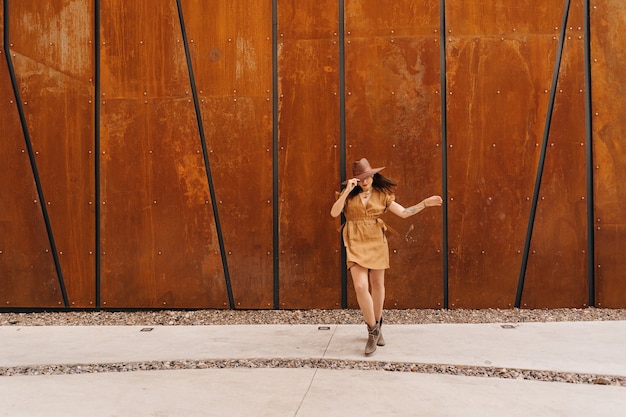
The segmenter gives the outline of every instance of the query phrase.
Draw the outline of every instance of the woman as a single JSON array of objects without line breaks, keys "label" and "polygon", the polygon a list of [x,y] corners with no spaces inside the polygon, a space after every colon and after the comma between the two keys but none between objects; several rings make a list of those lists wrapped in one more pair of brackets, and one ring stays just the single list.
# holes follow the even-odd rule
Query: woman
[{"label": "woman", "polygon": [[441,196],[432,196],[411,207],[406,208],[395,202],[394,187],[398,184],[378,173],[385,167],[372,168],[367,159],[363,158],[353,163],[353,177],[343,183],[346,187],[331,208],[330,216],[337,217],[343,212],[347,220],[343,228],[343,239],[347,255],[347,265],[351,273],[358,302],[368,329],[368,338],[364,355],[371,355],[377,347],[385,344],[381,331],[383,306],[385,297],[384,278],[385,269],[389,269],[389,251],[385,233],[387,227],[380,217],[387,210],[402,218],[407,218],[418,213],[427,207],[443,205]]}]

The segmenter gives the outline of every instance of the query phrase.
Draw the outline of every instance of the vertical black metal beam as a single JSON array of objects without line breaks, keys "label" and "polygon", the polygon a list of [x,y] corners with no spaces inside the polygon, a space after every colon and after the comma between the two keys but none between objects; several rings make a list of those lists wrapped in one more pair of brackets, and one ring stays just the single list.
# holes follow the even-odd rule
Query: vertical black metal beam
[{"label": "vertical black metal beam", "polygon": [[69,302],[63,276],[53,232],[48,212],[41,182],[34,153],[19,89],[10,51],[10,33],[9,0],[5,0],[3,12],[4,24],[4,50],[16,104],[18,109],[19,116],[26,146],[37,191],[39,201],[49,241],[54,263],[65,308],[69,308]]},{"label": "vertical black metal beam", "polygon": [[586,120],[586,164],[587,182],[586,186],[587,216],[587,249],[588,271],[588,306],[595,306],[595,226],[594,204],[593,145],[592,114],[593,108],[592,98],[591,47],[590,0],[584,0],[584,38],[585,86]]},{"label": "vertical black metal beam", "polygon": [[274,309],[280,309],[280,259],[279,255],[280,251],[279,240],[280,232],[279,223],[279,183],[278,179],[279,167],[279,155],[278,151],[279,147],[279,113],[279,89],[278,66],[278,0],[272,0],[272,100],[273,146],[272,158],[273,210],[273,271],[274,275],[273,282],[273,297]]},{"label": "vertical black metal beam", "polygon": [[553,73],[552,83],[544,130],[541,151],[537,171],[530,214],[529,217],[524,251],[521,265],[515,302],[515,307],[520,308],[524,285],[530,247],[531,242],[542,179],[552,118],[555,103],[556,93],[565,39],[567,22],[569,14],[570,0],[566,0],[560,30],[560,37],[557,50],[556,60]]},{"label": "vertical black metal beam", "polygon": [[206,138],[203,125],[201,111],[190,52],[181,0],[176,0],[184,46],[190,81],[196,116],[204,160],[205,167],[215,222],[217,236],[220,248],[221,257],[230,309],[235,309],[235,305],[226,254],[221,226],[215,193],[207,147]]},{"label": "vertical black metal beam", "polygon": [[[339,148],[340,158],[340,181],[343,182],[346,178],[346,111],[345,88],[345,4],[344,0],[339,0],[339,26],[338,30],[339,36],[339,107],[340,129],[339,134],[340,144]],[[348,306],[348,291],[347,280],[348,271],[346,267],[346,254],[341,235],[340,238],[341,242],[340,246],[341,262],[340,266],[341,270],[341,307],[345,310]],[[345,220],[341,214],[342,222]]]},{"label": "vertical black metal beam", "polygon": [[101,22],[100,9],[100,0],[94,0],[94,61],[95,65],[94,74],[94,93],[95,97],[94,102],[94,146],[95,194],[95,299],[95,304],[98,309],[101,307],[101,191],[100,178],[101,168],[100,151],[101,147],[100,138],[101,133],[100,126],[101,103],[100,99],[101,93],[101,65],[100,46],[101,42],[100,29]]},{"label": "vertical black metal beam", "polygon": [[442,131],[441,135],[442,143],[442,196],[443,200],[442,215],[442,239],[443,293],[443,308],[448,309],[449,305],[449,260],[448,249],[449,245],[448,236],[448,184],[447,135],[447,76],[446,45],[447,41],[446,36],[446,19],[445,15],[446,9],[446,4],[445,0],[440,0],[440,69],[441,113],[441,127]]}]

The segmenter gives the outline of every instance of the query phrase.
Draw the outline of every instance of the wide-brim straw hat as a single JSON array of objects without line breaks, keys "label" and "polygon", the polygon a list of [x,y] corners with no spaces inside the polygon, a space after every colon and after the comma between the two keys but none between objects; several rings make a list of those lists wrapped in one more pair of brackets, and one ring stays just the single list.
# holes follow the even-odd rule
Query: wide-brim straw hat
[{"label": "wide-brim straw hat", "polygon": [[[385,167],[372,168],[369,162],[366,158],[361,158],[360,160],[353,162],[352,173],[353,174],[351,178],[356,178],[362,180],[371,176],[372,176],[385,168]],[[342,184],[346,184],[347,180],[342,183]]]}]

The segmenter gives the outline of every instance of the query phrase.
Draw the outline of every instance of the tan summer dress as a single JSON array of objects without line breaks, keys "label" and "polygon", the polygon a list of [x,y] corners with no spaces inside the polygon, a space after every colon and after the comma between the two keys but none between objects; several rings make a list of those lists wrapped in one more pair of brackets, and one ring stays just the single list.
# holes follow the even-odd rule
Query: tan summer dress
[{"label": "tan summer dress", "polygon": [[342,230],[344,244],[346,248],[348,269],[357,264],[368,269],[389,269],[389,252],[387,240],[385,233],[387,227],[385,223],[380,217],[388,208],[395,199],[395,195],[385,193],[373,188],[372,193],[365,207],[360,198],[356,197],[347,200],[343,210],[346,220]]}]

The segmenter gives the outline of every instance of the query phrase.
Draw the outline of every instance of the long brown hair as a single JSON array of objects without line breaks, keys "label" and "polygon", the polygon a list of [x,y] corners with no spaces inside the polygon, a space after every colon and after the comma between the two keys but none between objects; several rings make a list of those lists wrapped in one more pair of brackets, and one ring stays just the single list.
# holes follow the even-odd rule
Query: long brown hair
[{"label": "long brown hair", "polygon": [[[388,178],[384,176],[379,173],[375,173],[373,177],[372,187],[377,190],[387,194],[392,194],[397,184],[395,181]],[[350,193],[348,197],[350,199],[356,196],[362,191],[362,187],[358,184]]]}]

